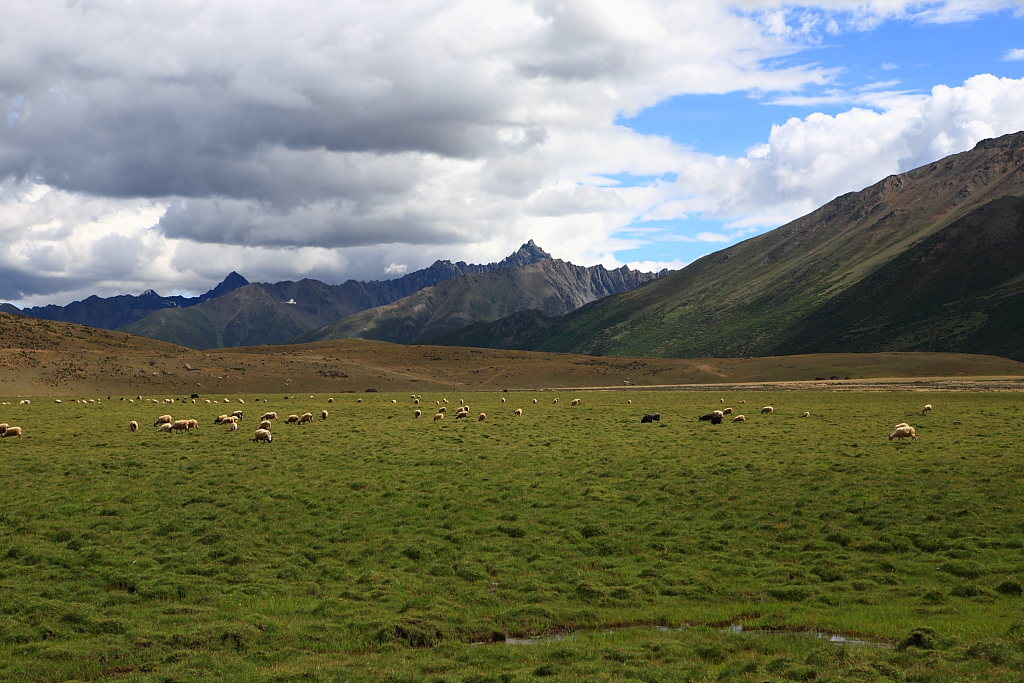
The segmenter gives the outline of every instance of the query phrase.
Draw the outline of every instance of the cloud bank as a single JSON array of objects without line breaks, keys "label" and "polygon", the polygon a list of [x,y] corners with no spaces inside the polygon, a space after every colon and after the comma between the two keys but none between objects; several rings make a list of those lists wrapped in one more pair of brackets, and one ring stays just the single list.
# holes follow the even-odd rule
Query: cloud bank
[{"label": "cloud bank", "polygon": [[[1024,128],[1024,82],[984,75],[922,95],[867,90],[845,113],[795,118],[770,130],[766,141],[737,158],[702,155],[664,136],[644,135],[615,122],[675,95],[744,92],[796,96],[806,87],[832,84],[840,70],[802,57],[803,51],[841,30],[867,30],[885,21],[958,22],[1021,3],[979,0],[786,3],[769,0],[697,3],[644,0],[633,3],[543,0],[348,2],[202,0],[117,1],[7,0],[0,42],[0,99],[6,111],[0,131],[0,266],[0,300],[30,303],[68,300],[90,293],[201,291],[234,269],[255,280],[376,278],[427,265],[435,258],[496,261],[532,237],[554,255],[580,263],[620,264],[614,253],[659,236],[627,229],[643,222],[701,215],[725,222],[736,234],[782,223],[840,194],[999,134]],[[729,240],[720,231],[701,229],[691,239],[713,243]],[[655,178],[648,183],[624,183],[623,176]]]}]

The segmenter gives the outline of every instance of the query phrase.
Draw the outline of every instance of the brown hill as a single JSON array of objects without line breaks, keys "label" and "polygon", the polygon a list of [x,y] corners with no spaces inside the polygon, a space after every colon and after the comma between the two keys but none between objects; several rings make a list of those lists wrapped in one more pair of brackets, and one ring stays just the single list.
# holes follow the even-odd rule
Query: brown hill
[{"label": "brown hill", "polygon": [[[289,346],[267,346],[200,351],[121,333],[0,313],[0,396],[170,396],[314,392],[331,393],[378,391],[480,391],[598,387],[637,388],[676,385],[714,385],[755,382],[802,382],[801,386],[826,387],[861,386],[865,378],[947,377],[945,385],[965,386],[969,377],[1017,377],[995,383],[1003,387],[1024,387],[1022,363],[996,357],[953,354],[832,354],[750,359],[597,358],[576,355],[430,346],[409,346],[361,340],[331,341]],[[915,381],[914,387],[935,386],[935,382]]]}]

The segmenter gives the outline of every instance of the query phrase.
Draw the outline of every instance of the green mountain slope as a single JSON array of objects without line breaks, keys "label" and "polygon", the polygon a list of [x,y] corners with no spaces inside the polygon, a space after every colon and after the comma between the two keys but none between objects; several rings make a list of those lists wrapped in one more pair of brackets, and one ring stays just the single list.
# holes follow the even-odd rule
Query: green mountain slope
[{"label": "green mountain slope", "polygon": [[[1004,259],[999,239],[1015,245],[1020,233],[1018,198],[1024,196],[1024,132],[980,142],[974,149],[881,181],[862,191],[843,195],[808,215],[772,231],[703,258],[685,268],[638,289],[591,304],[565,316],[545,330],[528,329],[519,340],[502,342],[527,349],[610,355],[682,357],[735,357],[848,349],[863,351],[916,349],[957,350],[1022,357],[1024,351],[1008,341],[1024,332],[1015,303],[1024,262],[1010,250]],[[901,298],[905,313],[889,318],[893,297]],[[912,330],[906,310],[922,319]],[[949,312],[955,312],[958,322],[948,322]],[[991,268],[996,259],[1004,260],[999,269]],[[962,282],[961,287],[949,289],[950,282]]]}]

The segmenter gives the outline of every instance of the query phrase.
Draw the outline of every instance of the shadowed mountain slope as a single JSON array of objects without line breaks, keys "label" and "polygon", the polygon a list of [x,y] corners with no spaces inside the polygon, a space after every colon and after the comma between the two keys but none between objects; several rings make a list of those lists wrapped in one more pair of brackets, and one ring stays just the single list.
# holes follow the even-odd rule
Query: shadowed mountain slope
[{"label": "shadowed mountain slope", "polygon": [[65,306],[51,305],[21,309],[5,304],[0,310],[7,312],[15,312],[25,316],[49,320],[82,324],[105,329],[116,329],[126,326],[158,310],[184,308],[197,305],[228,293],[247,284],[247,280],[236,272],[232,272],[217,286],[198,297],[162,296],[150,289],[139,295],[119,295],[105,298],[94,295],[82,300],[73,302]]},{"label": "shadowed mountain slope", "polygon": [[493,320],[527,309],[536,309],[549,316],[561,315],[591,301],[636,287],[657,278],[655,274],[633,271],[625,267],[610,271],[601,266],[585,267],[550,258],[524,266],[462,276],[419,291],[398,301],[347,317],[296,338],[296,343],[329,339],[358,338],[404,343],[415,343],[473,323]]}]

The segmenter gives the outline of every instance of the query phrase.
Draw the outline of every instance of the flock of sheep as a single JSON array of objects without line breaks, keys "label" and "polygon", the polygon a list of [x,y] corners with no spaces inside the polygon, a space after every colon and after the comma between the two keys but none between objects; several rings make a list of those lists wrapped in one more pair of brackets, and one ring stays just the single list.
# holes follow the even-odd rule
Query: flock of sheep
[{"label": "flock of sheep", "polygon": [[[188,432],[200,428],[197,419],[174,419],[169,413],[158,417],[153,423],[153,427],[162,432]],[[263,413],[252,441],[269,444],[273,441],[272,424],[279,417],[275,411]],[[747,422],[746,414],[733,415],[735,409],[727,407],[700,416],[698,420],[720,425],[730,415],[733,423]],[[229,413],[221,414],[213,420],[213,425],[227,425],[228,431],[237,431],[244,413],[241,409]],[[889,436],[889,440],[909,438],[916,441],[916,429],[907,423],[902,422],[895,425]],[[283,421],[287,424],[303,425],[315,421],[312,411],[301,414],[291,414]],[[14,437],[23,438],[23,427],[0,423],[0,438]],[[448,398],[436,400],[437,408],[433,417],[434,423],[446,419]],[[459,399],[460,404],[455,413],[455,420],[470,418],[471,410],[463,399]],[[646,414],[641,419],[641,423],[652,423],[661,419],[661,414]],[[764,415],[774,414],[774,406],[768,405],[761,408],[760,413]],[[139,431],[139,423],[133,419],[128,426],[131,431]],[[481,423],[487,419],[487,414],[481,411],[475,419]],[[932,404],[926,404],[921,412],[928,415],[933,409]],[[415,405],[419,405],[422,397],[414,394],[410,397]],[[325,408],[320,414],[320,420],[327,420],[330,413]],[[512,413],[517,417],[524,416],[523,408],[516,408]],[[423,416],[423,410],[416,408],[413,412],[414,419]],[[570,401],[570,406],[579,406],[583,399],[575,398]],[[163,403],[176,403],[175,399],[163,399]],[[22,399],[20,405],[30,405],[30,400]],[[805,411],[800,417],[809,418],[811,413]],[[558,404],[560,399],[556,396],[551,403]],[[147,399],[154,403],[161,403],[160,399]],[[500,404],[506,404],[506,398],[500,397]],[[192,403],[197,403],[197,397],[193,394]],[[328,398],[327,403],[334,403],[334,398]],[[533,398],[533,405],[538,404],[538,399]],[[206,398],[205,403],[216,403]],[[235,399],[244,405],[244,399]],[[391,399],[391,403],[397,404],[397,399]],[[362,404],[362,397],[355,401]],[[61,399],[55,399],[56,403],[62,403]],[[81,402],[95,402],[95,398],[90,400]]]}]

